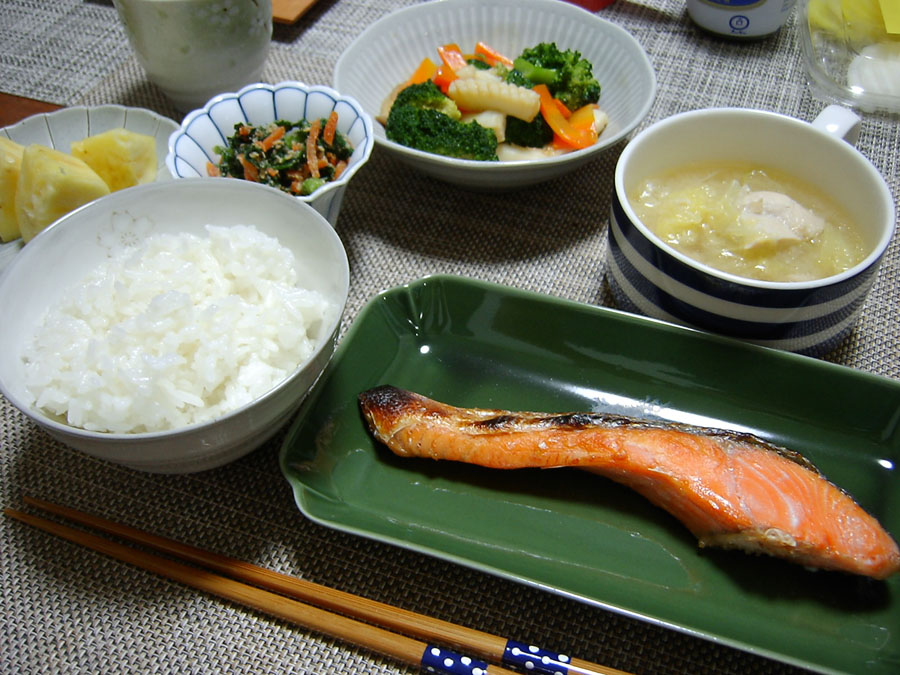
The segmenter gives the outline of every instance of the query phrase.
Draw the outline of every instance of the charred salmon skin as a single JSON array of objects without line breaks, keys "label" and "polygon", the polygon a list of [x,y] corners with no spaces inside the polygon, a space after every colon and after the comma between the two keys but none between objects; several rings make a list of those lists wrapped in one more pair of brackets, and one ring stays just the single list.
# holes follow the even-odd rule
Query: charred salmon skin
[{"label": "charred salmon skin", "polygon": [[458,461],[498,469],[574,467],[589,470],[630,487],[677,518],[698,538],[700,546],[717,546],[773,555],[813,568],[834,570],[883,579],[900,570],[900,550],[886,530],[844,491],[831,483],[805,457],[750,434],[594,413],[554,414],[457,407],[385,384],[359,394],[360,409],[373,436],[399,456]]}]

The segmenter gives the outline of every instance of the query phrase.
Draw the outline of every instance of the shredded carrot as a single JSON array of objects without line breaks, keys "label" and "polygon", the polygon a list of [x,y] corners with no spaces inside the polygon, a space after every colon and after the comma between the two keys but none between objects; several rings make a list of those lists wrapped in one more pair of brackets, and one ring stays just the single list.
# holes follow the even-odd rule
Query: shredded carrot
[{"label": "shredded carrot", "polygon": [[322,137],[326,144],[331,145],[333,142],[338,122],[338,114],[334,109],[329,116],[323,131]]},{"label": "shredded carrot", "polygon": [[298,169],[286,171],[285,176],[291,180],[291,181],[300,183],[306,178],[308,177],[309,173],[308,167],[304,164],[302,169]]},{"label": "shredded carrot", "polygon": [[244,154],[239,154],[237,157],[243,168],[244,172],[244,179],[253,182],[258,182],[259,177],[257,168],[245,158]]},{"label": "shredded carrot", "polygon": [[285,135],[286,130],[284,126],[279,126],[264,139],[256,143],[264,152],[272,148],[273,145]]},{"label": "shredded carrot", "polygon": [[238,134],[243,137],[249,136],[253,132],[253,127],[248,125],[241,125],[238,130]]},{"label": "shredded carrot", "polygon": [[500,63],[510,68],[514,67],[513,60],[483,42],[480,41],[476,43],[475,50],[475,54],[484,58],[487,63],[492,66]]},{"label": "shredded carrot", "polygon": [[211,177],[217,177],[221,176],[221,172],[217,166],[211,162],[207,162],[206,168],[207,170],[207,175]]},{"label": "shredded carrot", "polygon": [[337,180],[343,172],[347,167],[347,162],[344,160],[339,160],[335,165],[335,171],[333,176],[333,180]]},{"label": "shredded carrot", "polygon": [[306,139],[306,144],[307,166],[309,167],[310,175],[315,178],[319,178],[319,171],[317,147],[317,143],[321,126],[321,120],[315,119],[312,123]]}]

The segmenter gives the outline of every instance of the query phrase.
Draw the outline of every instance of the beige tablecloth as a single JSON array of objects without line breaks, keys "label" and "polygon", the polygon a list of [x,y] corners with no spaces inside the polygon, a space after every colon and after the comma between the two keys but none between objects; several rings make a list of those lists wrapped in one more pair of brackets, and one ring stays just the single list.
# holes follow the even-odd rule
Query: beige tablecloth
[{"label": "beige tablecloth", "polygon": [[[299,514],[277,464],[280,435],[252,454],[224,468],[183,477],[147,474],[104,463],[63,447],[34,426],[4,399],[0,399],[0,499],[4,506],[19,506],[23,493],[58,501],[304,578],[501,635],[562,649],[589,660],[640,673],[789,673],[792,667],[423,555],[316,525]],[[416,672],[389,660],[215,599],[4,519],[0,519],[0,672],[371,673]],[[612,304],[602,278],[609,198],[618,147],[577,174],[521,193],[471,195],[415,174],[376,151],[349,188],[337,228],[350,256],[351,284],[345,327],[376,292],[434,273],[452,273],[589,303]],[[599,14],[632,32],[649,54],[658,75],[659,94],[645,124],[683,110],[722,105],[765,108],[810,120],[826,105],[808,92],[795,20],[769,40],[739,43],[708,36],[693,27],[680,0],[620,0]],[[110,3],[99,0],[0,0],[0,90],[68,105],[116,103],[149,108],[179,119],[160,93],[144,79]],[[402,0],[322,0],[294,26],[277,26],[263,79],[329,83],[338,55],[366,25],[407,2]],[[900,253],[894,240],[854,334],[826,360],[891,378],[900,377],[897,311]],[[887,179],[895,196],[900,192],[900,124],[895,116],[866,114],[858,145]]]}]

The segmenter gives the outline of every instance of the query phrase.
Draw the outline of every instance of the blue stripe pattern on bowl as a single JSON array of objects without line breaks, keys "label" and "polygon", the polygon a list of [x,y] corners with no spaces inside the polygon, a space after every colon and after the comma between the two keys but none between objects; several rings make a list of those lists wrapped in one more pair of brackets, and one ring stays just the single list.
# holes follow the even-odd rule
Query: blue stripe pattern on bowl
[{"label": "blue stripe pattern on bowl", "polygon": [[774,289],[763,286],[737,284],[686,264],[646,238],[628,219],[617,196],[613,194],[609,233],[608,280],[617,303],[623,309],[729,336],[738,337],[764,345],[812,355],[821,355],[834,348],[848,335],[862,306],[878,265],[877,259],[858,275],[824,286],[811,289]]}]

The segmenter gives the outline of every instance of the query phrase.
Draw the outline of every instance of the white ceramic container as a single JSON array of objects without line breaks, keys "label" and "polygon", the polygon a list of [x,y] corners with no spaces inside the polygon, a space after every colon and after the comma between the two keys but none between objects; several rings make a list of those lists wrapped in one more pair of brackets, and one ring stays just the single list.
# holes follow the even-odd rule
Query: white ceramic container
[{"label": "white ceramic container", "polygon": [[173,178],[194,178],[207,176],[207,162],[218,162],[217,146],[224,146],[238,123],[261,125],[280,119],[295,122],[301,119],[327,118],[334,109],[338,112],[338,130],[347,137],[354,150],[346,168],[337,181],[327,183],[310,195],[293,197],[299,201],[310,204],[334,226],[337,221],[344,194],[352,178],[368,159],[374,146],[373,121],[357,101],[326,86],[313,86],[291,81],[275,84],[257,83],[247,86],[236,92],[223,93],[208,101],[204,107],[187,114],[179,128],[169,138],[166,166]]},{"label": "white ceramic container", "polygon": [[[134,132],[152,136],[156,143],[156,151],[158,162],[156,180],[171,180],[165,162],[169,135],[179,127],[174,121],[145,109],[108,104],[97,106],[72,106],[48,113],[35,114],[13,125],[0,129],[0,134],[22,145],[38,144],[69,153],[72,142],[116,128],[124,128]],[[0,273],[18,253],[24,244],[20,238],[6,243],[0,243]]]},{"label": "white ceramic container", "polygon": [[[349,287],[349,267],[344,247],[331,225],[313,209],[276,189],[234,179],[209,178],[148,184],[119,191],[88,204],[61,218],[28,243],[0,277],[0,391],[18,408],[57,440],[95,457],[145,471],[165,473],[184,473],[214,468],[247,454],[273,435],[292,415],[324,368],[333,351]],[[22,352],[47,308],[57,301],[66,287],[76,283],[108,256],[111,241],[162,232],[205,234],[205,225],[253,225],[294,252],[300,277],[299,286],[322,292],[334,308],[319,328],[315,350],[288,378],[252,402],[211,421],[162,432],[124,434],[95,432],[73,427],[35,408],[25,387]],[[127,222],[140,224],[139,231],[130,232]]]},{"label": "white ceramic container", "polygon": [[510,162],[484,162],[451,158],[419,151],[388,140],[381,124],[375,123],[375,137],[378,145],[397,159],[434,178],[475,190],[489,191],[524,187],[570,173],[626,138],[645,117],[656,95],[656,78],[649,58],[637,40],[621,27],[568,2],[553,0],[444,0],[413,5],[387,15],[364,30],[342,54],[335,67],[333,86],[344,94],[354,97],[374,119],[384,100],[397,85],[407,79],[424,57],[437,58],[436,47],[452,41],[467,50],[480,40],[509,55],[518,55],[523,49],[544,42],[556,42],[560,48],[577,50],[593,64],[593,73],[602,88],[599,104],[611,120],[594,146],[556,157]]},{"label": "white ceramic container", "polygon": [[161,89],[179,110],[186,111],[196,108],[218,93],[230,91],[259,80],[269,49],[273,26],[271,0],[114,0],[114,4],[136,55],[150,80]]}]

